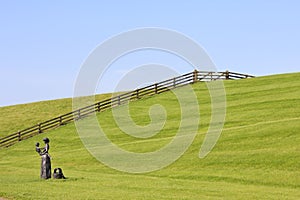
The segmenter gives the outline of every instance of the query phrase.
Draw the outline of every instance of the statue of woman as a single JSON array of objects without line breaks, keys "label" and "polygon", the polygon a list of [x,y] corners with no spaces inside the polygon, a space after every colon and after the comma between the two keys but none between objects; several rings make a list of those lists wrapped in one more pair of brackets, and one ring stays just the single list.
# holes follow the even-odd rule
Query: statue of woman
[{"label": "statue of woman", "polygon": [[39,145],[39,143],[36,143],[36,151],[41,157],[42,158],[41,163],[41,178],[42,178],[46,179],[51,178],[51,163],[50,156],[48,152],[50,147],[49,144],[50,140],[48,138],[44,138],[43,140],[45,144],[45,146],[44,148],[40,148]]}]

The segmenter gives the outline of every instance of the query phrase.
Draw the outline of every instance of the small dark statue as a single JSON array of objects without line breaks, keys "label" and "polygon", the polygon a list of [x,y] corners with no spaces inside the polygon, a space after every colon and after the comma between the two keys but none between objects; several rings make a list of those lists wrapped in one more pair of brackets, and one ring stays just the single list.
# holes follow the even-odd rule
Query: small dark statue
[{"label": "small dark statue", "polygon": [[61,168],[55,168],[53,174],[53,178],[56,179],[66,179],[63,173]]},{"label": "small dark statue", "polygon": [[39,143],[36,143],[36,151],[41,157],[42,158],[41,163],[41,175],[40,173],[41,178],[46,179],[51,178],[51,160],[50,156],[48,152],[50,147],[49,144],[50,140],[48,138],[44,138],[43,141],[45,142],[45,146],[44,148],[40,148],[39,145]]}]

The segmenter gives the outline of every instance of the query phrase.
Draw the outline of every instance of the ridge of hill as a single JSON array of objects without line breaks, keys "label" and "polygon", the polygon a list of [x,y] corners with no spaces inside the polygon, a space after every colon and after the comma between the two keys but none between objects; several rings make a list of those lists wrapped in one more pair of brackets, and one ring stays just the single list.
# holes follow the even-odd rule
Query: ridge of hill
[{"label": "ridge of hill", "polygon": [[[227,107],[226,122],[220,138],[215,147],[209,155],[203,159],[198,158],[199,150],[207,130],[210,119],[210,97],[205,83],[198,83],[192,85],[197,95],[201,112],[201,120],[198,133],[192,145],[176,162],[158,171],[144,174],[132,174],[116,171],[97,161],[84,147],[77,133],[73,123],[21,142],[9,148],[0,150],[0,197],[15,199],[149,199],[292,199],[298,199],[300,195],[300,146],[300,90],[300,73],[295,73],[224,82],[227,98]],[[158,149],[171,141],[178,127],[180,110],[176,99],[171,91],[138,101],[130,102],[130,113],[133,120],[139,125],[147,125],[151,120],[147,114],[150,106],[158,103],[163,106],[168,114],[168,119],[162,131],[150,138],[144,139],[132,138],[122,132],[117,126],[113,119],[111,109],[97,114],[99,122],[110,140],[117,145],[129,151],[138,152],[149,152]],[[68,179],[64,180],[40,180],[39,175],[40,160],[34,151],[34,143],[46,136],[50,138],[52,162],[53,168],[62,167]],[[89,117],[81,121],[88,123]],[[175,90],[185,90],[183,86]]]}]

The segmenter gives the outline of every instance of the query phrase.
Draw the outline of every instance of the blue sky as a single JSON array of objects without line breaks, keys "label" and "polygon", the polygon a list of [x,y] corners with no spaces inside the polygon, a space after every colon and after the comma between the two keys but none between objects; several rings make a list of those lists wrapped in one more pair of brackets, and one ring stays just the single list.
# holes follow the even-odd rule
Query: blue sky
[{"label": "blue sky", "polygon": [[[284,0],[265,0],[233,1],[218,0],[206,1],[202,0],[180,1],[159,0],[143,1],[132,0],[124,1],[109,0],[105,1],[30,1],[0,1],[0,88],[1,92],[0,101],[0,106],[10,105],[43,100],[72,97],[74,84],[81,65],[93,49],[102,42],[114,35],[133,29],[144,27],[157,27],[175,30],[190,37],[202,46],[207,52],[215,63],[219,71],[228,70],[256,75],[265,75],[300,71],[300,11],[300,1]],[[109,76],[116,77],[121,70],[116,68]],[[98,92],[106,92],[111,89],[106,84]]]}]

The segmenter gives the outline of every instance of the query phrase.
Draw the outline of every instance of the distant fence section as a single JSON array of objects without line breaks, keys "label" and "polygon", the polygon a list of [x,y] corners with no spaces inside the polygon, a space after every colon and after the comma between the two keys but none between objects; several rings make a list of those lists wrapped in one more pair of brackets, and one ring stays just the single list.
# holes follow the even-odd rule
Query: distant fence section
[{"label": "distant fence section", "polygon": [[87,116],[95,112],[100,112],[119,105],[124,104],[130,101],[142,98],[142,97],[147,96],[158,94],[171,90],[175,88],[200,81],[228,80],[233,79],[238,79],[251,78],[255,77],[251,75],[232,72],[227,71],[223,72],[211,72],[199,71],[195,70],[195,71],[154,84],[128,92],[119,95],[73,111],[48,120],[1,138],[0,139],[0,147],[8,147],[18,142],[42,133],[48,130],[53,129],[82,118]]}]

